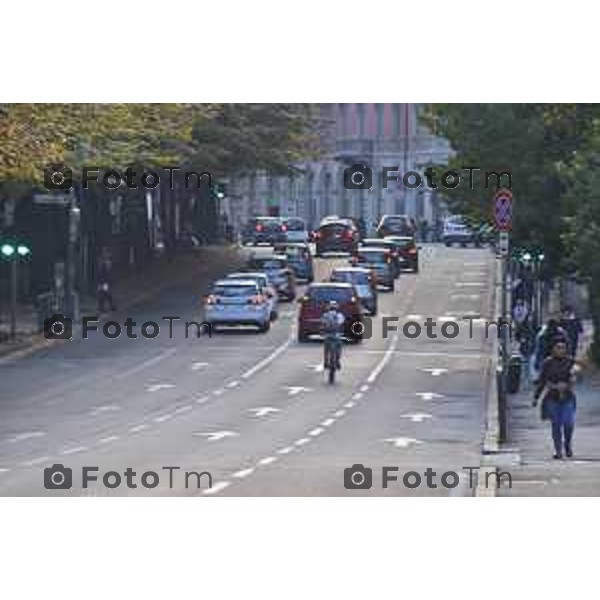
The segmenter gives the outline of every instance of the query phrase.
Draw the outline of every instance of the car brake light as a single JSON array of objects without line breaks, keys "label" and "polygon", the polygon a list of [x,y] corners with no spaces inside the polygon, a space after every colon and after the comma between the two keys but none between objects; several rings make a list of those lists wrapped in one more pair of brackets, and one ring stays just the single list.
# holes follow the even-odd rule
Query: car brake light
[{"label": "car brake light", "polygon": [[282,231],[285,232],[289,229],[288,228],[286,225],[282,225],[281,228]]},{"label": "car brake light", "polygon": [[215,304],[219,302],[219,300],[217,296],[210,294],[212,295],[208,295],[205,300],[207,305],[211,305]]},{"label": "car brake light", "polygon": [[256,296],[252,296],[248,299],[248,303],[253,304],[257,304],[255,305],[261,304],[265,301],[262,295],[254,295]]},{"label": "car brake light", "polygon": [[313,234],[313,238],[319,238],[321,237],[321,233],[319,232],[314,232]]},{"label": "car brake light", "polygon": [[417,249],[413,247],[408,250],[409,255],[410,254],[415,254],[417,253]]},{"label": "car brake light", "polygon": [[261,224],[257,224],[255,228],[256,231],[259,232],[263,230],[263,226]]}]

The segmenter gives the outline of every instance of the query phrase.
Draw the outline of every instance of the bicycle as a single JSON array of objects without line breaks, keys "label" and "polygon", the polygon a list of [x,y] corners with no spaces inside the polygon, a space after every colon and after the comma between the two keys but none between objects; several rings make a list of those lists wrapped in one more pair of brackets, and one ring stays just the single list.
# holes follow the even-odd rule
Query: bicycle
[{"label": "bicycle", "polygon": [[329,384],[333,384],[335,381],[335,373],[340,367],[341,345],[341,340],[335,335],[326,335],[324,339],[324,370],[328,371],[328,380]]}]

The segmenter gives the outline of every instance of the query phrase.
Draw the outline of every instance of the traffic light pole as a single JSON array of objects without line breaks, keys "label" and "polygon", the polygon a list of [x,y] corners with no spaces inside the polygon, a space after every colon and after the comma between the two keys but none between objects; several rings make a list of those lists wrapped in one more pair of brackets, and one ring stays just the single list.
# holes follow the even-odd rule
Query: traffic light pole
[{"label": "traffic light pole", "polygon": [[16,341],[17,319],[17,300],[18,278],[18,261],[15,256],[11,261],[11,309],[10,332],[10,337],[12,342]]}]

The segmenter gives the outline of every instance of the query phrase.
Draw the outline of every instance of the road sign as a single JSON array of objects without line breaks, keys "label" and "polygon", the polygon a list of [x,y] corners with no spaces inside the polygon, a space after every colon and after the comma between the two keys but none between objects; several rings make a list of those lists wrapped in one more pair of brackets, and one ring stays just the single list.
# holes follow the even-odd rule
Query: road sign
[{"label": "road sign", "polygon": [[70,194],[58,193],[53,193],[49,194],[33,194],[33,201],[35,204],[48,205],[65,206],[70,204],[72,196]]},{"label": "road sign", "polygon": [[501,188],[496,192],[494,199],[494,214],[496,230],[499,231],[508,231],[511,229],[512,221],[512,206],[513,198],[512,191],[505,188]]},{"label": "road sign", "polygon": [[500,231],[499,246],[500,255],[504,257],[509,255],[509,234],[505,231]]}]

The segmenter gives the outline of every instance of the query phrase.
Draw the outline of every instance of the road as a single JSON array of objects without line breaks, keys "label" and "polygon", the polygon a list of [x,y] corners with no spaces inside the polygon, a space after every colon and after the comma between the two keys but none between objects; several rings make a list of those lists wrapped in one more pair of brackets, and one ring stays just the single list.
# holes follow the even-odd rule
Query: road
[{"label": "road", "polygon": [[[182,324],[174,324],[172,340],[163,329],[156,339],[107,339],[101,336],[54,345],[25,358],[0,361],[0,494],[5,496],[90,495],[289,496],[430,495],[473,495],[472,482],[463,466],[479,466],[484,417],[484,391],[490,351],[483,320],[491,318],[494,256],[488,249],[463,249],[429,245],[423,248],[420,274],[402,273],[394,293],[381,292],[371,340],[345,346],[339,382],[330,387],[321,368],[322,348],[320,343],[297,344],[295,332],[297,304],[282,304],[280,317],[267,334],[239,332],[185,339]],[[139,324],[168,315],[181,315],[184,321],[200,317],[197,307],[202,290],[192,282],[129,314]],[[401,331],[382,336],[382,316],[422,322],[429,316],[437,322],[438,339],[408,339]],[[72,489],[47,491],[44,487],[44,470],[57,462],[73,470]],[[344,470],[356,463],[372,469],[372,489],[345,490]],[[436,471],[436,489],[425,484],[413,490],[402,483],[402,475],[410,470],[423,474],[428,467]],[[335,264],[347,264],[343,256],[316,260],[316,280],[324,278]],[[446,321],[457,321],[461,332],[455,340],[442,337],[439,326]],[[121,486],[110,490],[101,483],[102,476],[111,470],[122,474]],[[82,489],[82,467],[98,467],[99,480]],[[142,487],[141,475],[148,470],[161,474],[157,488]],[[397,480],[382,488],[383,466],[397,467]],[[439,480],[445,471],[458,472],[460,479],[446,487]],[[210,472],[212,486],[208,487],[208,476],[184,478],[184,471]],[[471,335],[462,315],[479,315]],[[128,487],[124,471],[133,468],[137,488]],[[180,468],[165,472],[164,466]],[[152,486],[153,475],[144,480]]]}]

